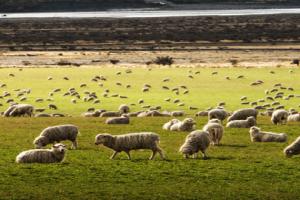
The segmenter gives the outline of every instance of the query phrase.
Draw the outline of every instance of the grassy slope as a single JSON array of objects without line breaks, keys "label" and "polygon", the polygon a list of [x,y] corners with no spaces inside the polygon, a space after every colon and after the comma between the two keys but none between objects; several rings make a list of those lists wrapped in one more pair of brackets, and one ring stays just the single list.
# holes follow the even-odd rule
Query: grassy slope
[{"label": "grassy slope", "polygon": [[[169,118],[132,119],[131,125],[119,126],[105,125],[100,117],[92,119],[73,117],[71,118],[0,118],[0,195],[1,199],[126,199],[160,199],[164,198],[195,199],[295,199],[299,196],[299,181],[300,171],[298,156],[291,159],[284,158],[282,151],[287,144],[262,144],[250,142],[247,129],[226,129],[221,147],[211,147],[207,154],[212,158],[206,161],[200,160],[184,160],[177,151],[187,133],[173,133],[161,130],[162,125]],[[134,102],[142,96],[149,104],[159,104],[166,108],[177,109],[173,106],[160,100],[169,96],[171,92],[165,92],[160,89],[162,78],[169,77],[173,80],[165,85],[174,86],[185,84],[190,88],[190,95],[178,97],[185,100],[187,104],[205,108],[213,105],[222,100],[227,102],[229,110],[240,107],[239,102],[239,96],[246,95],[253,99],[262,98],[264,89],[271,87],[275,82],[281,82],[296,89],[295,94],[299,89],[299,70],[294,68],[295,74],[290,74],[287,69],[274,69],[276,75],[269,74],[270,69],[200,69],[201,73],[192,80],[186,77],[189,69],[153,69],[150,73],[144,69],[133,69],[133,73],[120,76],[115,75],[116,71],[122,71],[126,69],[25,69],[21,73],[16,69],[0,69],[0,80],[9,86],[3,90],[11,91],[16,88],[32,88],[31,100],[37,97],[45,97],[51,89],[58,87],[66,89],[70,87],[77,87],[82,81],[89,84],[89,90],[93,89],[101,93],[103,89],[98,88],[97,84],[89,81],[95,75],[106,75],[108,80],[105,87],[129,96],[128,102]],[[65,162],[61,164],[45,165],[32,164],[28,165],[16,165],[14,161],[15,157],[20,151],[32,148],[32,140],[47,126],[72,122],[80,127],[79,150],[69,150]],[[95,134],[102,132],[117,134],[144,130],[158,132],[161,136],[161,145],[168,157],[168,161],[146,161],[151,152],[136,151],[132,153],[133,161],[127,161],[123,153],[114,161],[108,159],[111,151],[102,147],[97,147],[93,144]],[[299,135],[299,124],[294,123],[282,126],[272,126],[268,118],[259,118],[259,126],[266,130],[289,133],[289,143]],[[59,94],[54,97],[62,112],[66,112],[77,115],[90,106],[85,103],[80,103],[75,106],[69,102],[70,97],[62,98]],[[122,101],[118,99],[100,99],[104,102],[98,106],[108,109],[115,109]],[[120,89],[114,84],[119,77],[122,83],[129,83],[133,84],[133,89]],[[146,95],[139,92],[144,82],[153,85],[152,91]],[[249,83],[258,79],[265,80],[265,85],[250,88]],[[247,77],[243,80],[234,79],[230,81],[225,80],[225,76],[235,77],[241,74]],[[201,128],[206,122],[207,118],[198,118],[196,127]],[[286,103],[290,106],[296,107],[299,101],[295,99]],[[70,81],[60,81],[64,75],[70,76]],[[7,73],[14,73],[17,77],[9,78]],[[212,71],[219,71],[218,75],[214,76],[210,75]],[[49,75],[53,76],[54,81],[46,81]]]}]

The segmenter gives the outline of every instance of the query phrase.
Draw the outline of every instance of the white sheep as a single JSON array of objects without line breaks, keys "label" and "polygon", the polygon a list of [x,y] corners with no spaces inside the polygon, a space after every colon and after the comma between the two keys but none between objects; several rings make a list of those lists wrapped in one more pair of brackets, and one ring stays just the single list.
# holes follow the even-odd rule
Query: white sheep
[{"label": "white sheep", "polygon": [[182,121],[174,124],[170,127],[171,132],[172,131],[190,131],[195,130],[195,128],[196,122],[191,118],[187,118]]},{"label": "white sheep", "polygon": [[177,119],[173,119],[164,124],[162,128],[164,129],[162,130],[170,130],[170,129],[172,125],[180,122],[181,121]]},{"label": "white sheep", "polygon": [[16,162],[19,163],[53,163],[62,162],[64,159],[66,150],[65,145],[59,143],[54,145],[53,146],[51,149],[34,149],[21,152],[16,158]]},{"label": "white sheep", "polygon": [[300,113],[295,113],[297,114],[290,114],[287,119],[288,122],[299,122],[300,120]]},{"label": "white sheep", "polygon": [[158,145],[159,141],[159,135],[155,133],[149,132],[142,132],[140,133],[132,133],[121,135],[116,135],[116,136],[108,134],[98,134],[95,138],[95,144],[97,145],[102,144],[107,147],[114,150],[114,151],[113,155],[109,158],[114,159],[117,154],[123,151],[127,154],[129,160],[130,158],[131,160],[130,152],[131,150],[144,149],[148,149],[152,150],[152,154],[150,158],[148,159],[152,160],[158,151],[158,154],[159,152],[161,158],[164,159],[164,156],[162,150]]},{"label": "white sheep", "polygon": [[216,108],[217,109],[213,109],[208,112],[208,118],[211,119],[220,119],[218,120],[223,121],[228,115],[228,114],[224,109],[220,109]]},{"label": "white sheep", "polygon": [[287,140],[287,135],[284,133],[276,133],[261,131],[261,129],[255,126],[252,126],[249,131],[251,140],[253,142],[286,142]]},{"label": "white sheep", "polygon": [[289,145],[284,149],[284,154],[288,157],[292,157],[294,155],[300,154],[300,137],[299,137]]},{"label": "white sheep", "polygon": [[183,154],[185,158],[189,158],[190,155],[193,155],[194,158],[197,158],[199,150],[200,151],[201,151],[203,155],[203,159],[205,159],[207,158],[206,151],[209,146],[211,141],[210,142],[209,133],[206,131],[204,131],[196,130],[187,135],[185,141],[183,145],[181,146],[179,151]]},{"label": "white sheep", "polygon": [[129,124],[130,120],[128,119],[130,118],[125,115],[120,116],[122,117],[115,117],[107,118],[105,122],[107,124]]},{"label": "white sheep", "polygon": [[209,132],[210,138],[213,145],[219,145],[221,140],[224,133],[224,129],[222,125],[221,126],[221,121],[217,119],[213,119],[209,121],[208,122],[205,126],[204,126],[202,130],[205,131]]},{"label": "white sheep", "polygon": [[125,104],[121,104],[119,107],[119,109],[118,109],[121,115],[122,114],[129,113],[130,111],[130,110],[129,106]]},{"label": "white sheep", "polygon": [[70,140],[72,143],[72,148],[76,149],[77,147],[77,136],[79,132],[77,127],[73,125],[68,124],[66,125],[62,125],[47,127],[49,128],[44,129],[38,137],[36,137],[33,143],[36,147],[37,148],[42,148],[42,147],[47,145],[48,144],[53,144],[53,143],[62,141],[66,140]]},{"label": "white sheep", "polygon": [[256,121],[254,117],[252,116],[250,117],[249,117],[245,120],[234,120],[227,123],[226,127],[233,128],[249,128],[256,125]]},{"label": "white sheep", "polygon": [[252,108],[244,108],[246,109],[242,109],[236,110],[228,119],[228,123],[229,121],[238,120],[246,120],[248,117],[253,116],[256,120],[258,113],[258,111]]},{"label": "white sheep", "polygon": [[287,111],[283,109],[278,109],[280,110],[275,110],[272,114],[271,120],[273,124],[283,124],[287,122],[288,114],[288,112]]},{"label": "white sheep", "polygon": [[28,104],[16,104],[18,105],[13,105],[8,108],[4,113],[4,116],[9,117],[14,117],[25,116],[27,115],[31,117],[32,115],[33,117],[34,107],[32,105]]},{"label": "white sheep", "polygon": [[185,115],[184,111],[173,111],[169,114],[174,117],[183,116]]}]

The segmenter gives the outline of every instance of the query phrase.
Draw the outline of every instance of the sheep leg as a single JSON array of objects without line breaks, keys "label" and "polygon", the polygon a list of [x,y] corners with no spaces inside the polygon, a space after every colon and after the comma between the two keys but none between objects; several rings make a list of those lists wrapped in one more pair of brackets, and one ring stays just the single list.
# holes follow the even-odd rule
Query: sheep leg
[{"label": "sheep leg", "polygon": [[189,155],[188,154],[184,154],[184,158],[187,159],[189,158]]},{"label": "sheep leg", "polygon": [[131,156],[129,151],[125,151],[125,153],[126,153],[129,160],[131,160]]},{"label": "sheep leg", "polygon": [[201,151],[203,155],[203,160],[209,159],[208,158],[205,151]]},{"label": "sheep leg", "polygon": [[198,155],[198,153],[194,153],[193,156],[194,159],[197,159]]},{"label": "sheep leg", "polygon": [[165,157],[165,156],[162,150],[162,148],[161,150],[158,146],[156,150],[158,152],[162,160],[163,159],[164,161]]},{"label": "sheep leg", "polygon": [[119,153],[116,151],[114,151],[113,155],[109,158],[112,159],[116,158],[114,157]]},{"label": "sheep leg", "polygon": [[153,159],[155,156],[157,152],[157,150],[152,150],[152,154],[149,159],[149,160],[153,160]]},{"label": "sheep leg", "polygon": [[77,148],[78,145],[77,140],[74,140],[73,142],[72,140],[72,147],[70,148],[74,149],[78,149]]}]

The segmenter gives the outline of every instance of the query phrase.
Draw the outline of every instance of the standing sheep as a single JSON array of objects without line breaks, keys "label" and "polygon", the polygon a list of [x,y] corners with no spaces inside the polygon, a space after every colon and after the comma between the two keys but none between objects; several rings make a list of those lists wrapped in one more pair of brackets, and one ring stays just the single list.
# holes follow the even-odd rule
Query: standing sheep
[{"label": "standing sheep", "polygon": [[288,114],[288,112],[287,111],[283,109],[278,109],[280,110],[275,110],[272,114],[271,120],[273,124],[277,125],[278,124],[283,124],[287,122]]},{"label": "standing sheep", "polygon": [[220,109],[216,108],[218,109],[213,109],[208,112],[208,116],[209,120],[212,119],[220,119],[218,120],[223,121],[228,115],[228,114],[224,109]]},{"label": "standing sheep", "polygon": [[227,123],[226,127],[233,128],[249,128],[256,125],[256,121],[254,117],[252,116],[250,117],[249,117],[245,120],[234,120]]},{"label": "standing sheep", "polygon": [[69,125],[64,125],[52,126],[47,128],[43,130],[39,136],[34,140],[33,144],[36,145],[36,148],[43,148],[41,147],[48,145],[46,144],[51,144],[65,140],[70,140],[72,143],[72,148],[76,149],[77,147],[77,136],[79,132],[77,127],[73,125],[71,125],[67,124]]},{"label": "standing sheep", "polygon": [[6,116],[13,117],[18,117],[27,115],[31,117],[32,116],[33,116],[34,107],[32,105],[26,104],[16,104],[18,105],[14,105],[7,109],[9,110],[5,111],[4,115]]},{"label": "standing sheep", "polygon": [[21,152],[16,158],[16,162],[19,163],[53,163],[62,162],[65,156],[65,154],[66,150],[65,145],[59,143],[54,145],[53,146],[51,149],[35,149]]},{"label": "standing sheep", "polygon": [[261,131],[261,129],[255,126],[252,126],[249,131],[251,140],[253,142],[286,142],[287,140],[287,135],[284,133],[276,134],[278,133],[267,132]]},{"label": "standing sheep", "polygon": [[196,122],[191,118],[187,118],[182,121],[174,124],[170,127],[171,132],[172,131],[191,131],[195,129],[195,126]]},{"label": "standing sheep", "polygon": [[187,136],[183,145],[181,146],[179,151],[183,154],[185,158],[189,158],[190,155],[193,155],[194,158],[197,158],[198,152],[201,151],[203,155],[203,159],[207,159],[206,150],[209,147],[210,143],[209,133],[207,131],[203,131],[197,130],[192,132],[188,135]]},{"label": "standing sheep", "polygon": [[235,120],[246,120],[248,117],[253,116],[256,120],[258,113],[258,111],[252,108],[244,108],[246,109],[241,109],[237,110],[228,118],[228,122]]},{"label": "standing sheep", "polygon": [[164,124],[162,128],[164,129],[162,130],[170,130],[171,126],[175,124],[180,122],[181,121],[177,119],[173,119],[168,122]]},{"label": "standing sheep", "polygon": [[207,131],[209,133],[211,141],[213,145],[219,145],[220,142],[222,138],[224,131],[224,129],[222,125],[221,126],[221,121],[216,119],[212,119],[214,120],[207,121],[209,122],[204,126],[202,130],[205,131]]},{"label": "standing sheep", "polygon": [[102,144],[107,147],[114,150],[114,151],[113,155],[109,158],[114,159],[117,154],[123,151],[127,154],[129,160],[130,158],[131,160],[130,152],[131,150],[144,149],[149,149],[153,152],[150,158],[148,159],[152,160],[158,151],[158,154],[159,152],[161,158],[164,159],[164,156],[162,150],[158,145],[159,141],[159,135],[155,133],[149,132],[142,132],[140,133],[132,133],[121,135],[114,136],[109,134],[98,134],[95,138],[95,144],[97,145]]},{"label": "standing sheep", "polygon": [[296,140],[284,149],[284,154],[288,157],[292,157],[294,155],[300,154],[300,138],[299,136]]}]

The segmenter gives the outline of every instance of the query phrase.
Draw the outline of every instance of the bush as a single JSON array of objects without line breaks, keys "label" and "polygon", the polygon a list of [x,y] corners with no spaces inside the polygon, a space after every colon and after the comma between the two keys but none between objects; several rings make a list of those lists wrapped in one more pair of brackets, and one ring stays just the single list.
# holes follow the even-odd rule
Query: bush
[{"label": "bush", "polygon": [[173,58],[168,56],[161,56],[163,57],[158,57],[152,62],[159,65],[172,65],[174,62]]}]

